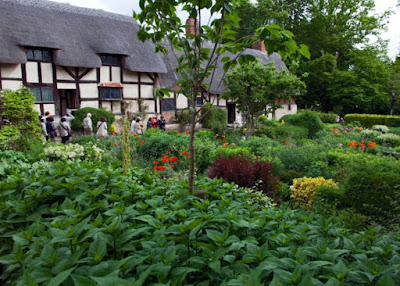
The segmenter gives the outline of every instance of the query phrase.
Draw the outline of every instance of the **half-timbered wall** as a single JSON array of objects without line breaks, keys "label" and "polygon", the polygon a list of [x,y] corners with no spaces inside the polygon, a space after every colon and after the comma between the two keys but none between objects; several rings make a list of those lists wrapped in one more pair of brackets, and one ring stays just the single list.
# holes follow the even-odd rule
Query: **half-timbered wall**
[{"label": "half-timbered wall", "polygon": [[[125,111],[138,112],[144,111],[152,114],[160,112],[160,103],[153,97],[157,74],[153,73],[145,73],[129,71],[119,66],[103,66],[99,68],[84,68],[57,66],[52,62],[29,61],[25,64],[0,64],[0,89],[7,89],[16,90],[22,87],[22,85],[33,88],[37,88],[44,87],[53,89],[53,101],[37,102],[34,107],[42,114],[46,111],[61,117],[65,112],[66,108],[75,109],[86,107],[104,108],[111,111],[117,115],[121,114]],[[118,86],[122,91],[122,95],[120,99],[109,100],[101,97],[100,90],[102,86]]]}]

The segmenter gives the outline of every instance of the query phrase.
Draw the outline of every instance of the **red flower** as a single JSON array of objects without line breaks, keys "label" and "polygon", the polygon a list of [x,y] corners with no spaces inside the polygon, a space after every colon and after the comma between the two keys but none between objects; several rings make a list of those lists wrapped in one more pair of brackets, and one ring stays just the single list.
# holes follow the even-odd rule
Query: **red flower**
[{"label": "red flower", "polygon": [[137,138],[137,141],[140,141],[140,138]]},{"label": "red flower", "polygon": [[188,158],[191,156],[187,155],[187,159]]},{"label": "red flower", "polygon": [[171,151],[174,151],[174,148],[170,148]]},{"label": "red flower", "polygon": [[186,131],[186,135],[189,135],[191,133],[187,132]]},{"label": "red flower", "polygon": [[185,155],[189,153],[187,151],[183,151],[182,154]]},{"label": "red flower", "polygon": [[146,142],[143,140],[140,142],[143,144]]},{"label": "red flower", "polygon": [[166,169],[166,167],[164,166],[160,166],[156,168],[159,170],[157,171],[160,171]]},{"label": "red flower", "polygon": [[171,166],[169,167],[173,169],[175,167],[173,165],[169,165]]},{"label": "red flower", "polygon": [[114,146],[117,146],[117,143],[113,143]]},{"label": "red flower", "polygon": [[166,162],[167,162],[170,160],[166,157],[165,157],[161,159],[161,161]]},{"label": "red flower", "polygon": [[134,134],[134,137],[138,136],[136,135],[138,134]]},{"label": "red flower", "polygon": [[155,165],[158,164],[158,161],[153,161],[154,166]]},{"label": "red flower", "polygon": [[225,137],[225,135],[220,136],[224,139]]},{"label": "red flower", "polygon": [[114,132],[111,132],[111,135],[114,135]]},{"label": "red flower", "polygon": [[217,134],[215,134],[215,138],[216,138],[220,135]]},{"label": "red flower", "polygon": [[172,162],[174,162],[178,160],[178,157],[171,157],[170,160]]},{"label": "red flower", "polygon": [[100,137],[104,137],[104,135],[100,135]]},{"label": "red flower", "polygon": [[377,144],[375,143],[371,141],[371,143],[370,141],[367,145],[372,148]]}]

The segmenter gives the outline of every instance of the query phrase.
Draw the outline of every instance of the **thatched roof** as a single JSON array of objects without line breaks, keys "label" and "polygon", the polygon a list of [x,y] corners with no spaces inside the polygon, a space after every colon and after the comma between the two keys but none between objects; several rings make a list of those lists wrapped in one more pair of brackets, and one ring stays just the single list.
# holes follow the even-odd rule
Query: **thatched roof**
[{"label": "thatched roof", "polygon": [[[180,75],[175,72],[175,70],[178,64],[176,57],[179,57],[182,53],[177,51],[173,52],[169,44],[165,44],[170,48],[168,54],[163,56],[164,61],[168,71],[166,74],[161,75],[161,82],[164,87],[172,88],[176,85],[176,81],[181,79]],[[215,69],[214,76],[210,85],[211,76],[203,82],[209,85],[208,91],[213,94],[221,94],[225,89],[223,82],[223,80],[225,73],[223,69],[223,63],[219,60],[216,65],[218,67]],[[269,56],[265,53],[263,53],[259,50],[249,48],[245,50],[243,54],[248,54],[252,55],[259,60],[261,64],[265,64],[272,61],[278,70],[287,69],[279,54],[275,53]],[[212,49],[213,45],[210,43],[206,43],[204,48],[208,48]],[[227,56],[233,59],[234,55],[230,53],[225,53],[223,57]]]},{"label": "thatched roof", "polygon": [[154,53],[154,45],[149,42],[142,43],[137,38],[138,24],[130,17],[96,10],[77,7],[67,4],[63,4],[42,0],[0,0],[0,63],[23,63],[27,61],[23,47],[32,47],[56,49],[55,58],[56,64],[65,66],[94,68],[102,66],[99,54],[115,54],[125,56],[124,67],[130,71],[164,73],[168,72],[160,56]]}]

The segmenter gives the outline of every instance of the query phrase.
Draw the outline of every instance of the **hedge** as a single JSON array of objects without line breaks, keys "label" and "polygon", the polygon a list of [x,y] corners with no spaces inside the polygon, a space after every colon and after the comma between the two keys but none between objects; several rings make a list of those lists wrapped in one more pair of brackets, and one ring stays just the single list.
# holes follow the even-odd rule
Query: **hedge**
[{"label": "hedge", "polygon": [[73,130],[78,131],[82,130],[82,122],[84,118],[85,118],[87,113],[92,113],[93,132],[96,132],[97,130],[96,126],[101,117],[105,117],[107,121],[107,125],[109,130],[112,123],[114,123],[115,119],[115,115],[111,112],[101,108],[100,109],[96,108],[89,107],[85,107],[77,110],[74,113],[75,119],[71,121],[71,126]]},{"label": "hedge", "polygon": [[400,116],[379,115],[371,114],[347,114],[344,119],[346,123],[349,123],[354,121],[358,121],[365,127],[371,127],[374,125],[385,125],[391,127],[399,127],[400,125]]}]

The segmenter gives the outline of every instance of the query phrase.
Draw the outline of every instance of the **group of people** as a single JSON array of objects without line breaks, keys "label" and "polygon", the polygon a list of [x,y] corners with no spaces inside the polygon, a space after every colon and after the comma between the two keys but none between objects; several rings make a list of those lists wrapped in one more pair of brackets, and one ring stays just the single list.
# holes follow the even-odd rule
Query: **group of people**
[{"label": "group of people", "polygon": [[[42,133],[46,140],[47,141],[51,140],[54,141],[57,136],[57,132],[61,138],[61,142],[64,144],[68,143],[71,136],[71,131],[70,122],[76,118],[68,111],[61,119],[57,127],[55,127],[54,122],[54,117],[47,110],[44,115],[39,115],[40,125],[42,129]],[[160,115],[160,118],[156,117],[150,117],[147,124],[147,129],[155,129],[159,128],[165,131],[166,121],[164,117]],[[144,126],[141,120],[141,117],[134,117],[131,124],[130,128],[130,132],[134,134],[144,134]],[[83,131],[84,135],[93,135],[92,114],[88,112],[86,116],[82,122]],[[97,124],[97,129],[96,136],[104,137],[108,135],[106,119],[105,117],[101,117]]]},{"label": "group of people", "polygon": [[[96,126],[97,128],[96,136],[104,137],[107,136],[108,132],[107,125],[106,121],[107,121],[105,117],[101,117]],[[92,119],[90,118],[92,117],[91,113],[87,113],[86,117],[83,120],[82,125],[84,133],[84,135],[93,135]]]},{"label": "group of people", "polygon": [[58,133],[61,138],[61,142],[64,144],[68,143],[69,139],[72,135],[71,134],[71,130],[70,123],[75,117],[68,111],[61,119],[56,129],[54,122],[54,116],[51,115],[49,111],[46,111],[44,115],[40,115],[39,118],[42,133],[46,141],[55,140],[58,130]]},{"label": "group of people", "polygon": [[[166,122],[165,118],[161,115],[159,119],[156,115],[156,117],[150,117],[148,120],[147,125],[147,129],[155,129],[159,128],[165,132]],[[144,132],[144,126],[141,120],[141,117],[134,117],[131,123],[130,130],[131,133],[136,134],[143,134]]]}]

